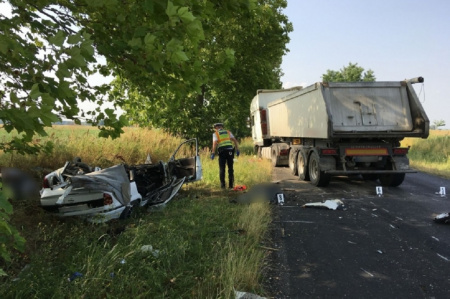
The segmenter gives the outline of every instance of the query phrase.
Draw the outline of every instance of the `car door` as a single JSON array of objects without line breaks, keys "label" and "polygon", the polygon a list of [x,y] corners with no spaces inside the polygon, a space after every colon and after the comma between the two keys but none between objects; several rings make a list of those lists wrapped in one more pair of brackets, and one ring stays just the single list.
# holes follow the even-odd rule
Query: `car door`
[{"label": "car door", "polygon": [[[179,179],[185,177],[185,183],[194,182],[202,179],[202,167],[200,157],[199,155],[198,140],[194,138],[185,141],[179,145],[169,160],[168,164],[170,173]],[[186,153],[193,154],[186,157],[182,155],[186,155]],[[184,149],[183,151],[180,149]]]}]

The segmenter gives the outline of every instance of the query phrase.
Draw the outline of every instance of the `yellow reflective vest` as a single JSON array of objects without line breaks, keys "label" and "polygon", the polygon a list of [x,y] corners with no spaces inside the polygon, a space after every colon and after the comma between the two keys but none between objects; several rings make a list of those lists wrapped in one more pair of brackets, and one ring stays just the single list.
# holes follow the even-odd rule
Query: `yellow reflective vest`
[{"label": "yellow reflective vest", "polygon": [[218,148],[224,147],[228,147],[232,148],[232,144],[231,137],[230,139],[231,134],[229,131],[225,130],[218,130],[215,132],[218,142]]}]

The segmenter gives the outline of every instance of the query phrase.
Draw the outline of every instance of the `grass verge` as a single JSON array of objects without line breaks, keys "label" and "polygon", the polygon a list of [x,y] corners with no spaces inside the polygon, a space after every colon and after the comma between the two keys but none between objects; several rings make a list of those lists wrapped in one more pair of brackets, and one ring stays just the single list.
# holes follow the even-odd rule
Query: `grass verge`
[{"label": "grass verge", "polygon": [[[217,160],[211,161],[207,153],[202,153],[204,181],[184,186],[178,195],[162,210],[137,210],[130,219],[97,225],[83,222],[76,218],[61,219],[50,216],[38,207],[38,198],[14,202],[13,224],[27,240],[25,253],[13,252],[11,263],[1,263],[8,276],[1,278],[0,298],[100,298],[113,297],[156,298],[234,298],[233,290],[264,294],[260,285],[265,249],[260,246],[265,239],[268,226],[271,220],[269,205],[260,203],[248,205],[231,204],[229,200],[239,195],[236,191],[222,191],[219,187]],[[244,154],[235,163],[236,184],[249,187],[270,180],[271,167],[269,161],[261,161]],[[78,153],[86,161],[90,161],[99,145],[92,142],[81,149],[66,148],[68,153]],[[134,138],[141,141],[132,146],[129,138],[125,141],[128,148],[144,156],[150,149],[140,149],[140,142],[151,143],[134,131]],[[158,148],[159,153],[169,152],[166,157],[176,148],[177,141],[167,141],[171,148]],[[117,155],[116,151],[111,151],[108,155]]]}]

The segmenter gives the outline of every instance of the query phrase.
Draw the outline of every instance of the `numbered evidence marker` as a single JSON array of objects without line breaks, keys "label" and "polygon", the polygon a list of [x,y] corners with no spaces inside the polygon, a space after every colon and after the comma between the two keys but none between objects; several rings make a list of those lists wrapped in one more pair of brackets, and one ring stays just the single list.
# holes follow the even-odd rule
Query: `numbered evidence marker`
[{"label": "numbered evidence marker", "polygon": [[278,193],[277,196],[277,200],[279,205],[284,205],[284,195],[282,193]]},{"label": "numbered evidence marker", "polygon": [[440,192],[438,193],[442,196],[440,197],[445,197],[446,195],[446,188],[444,187],[440,187]]},{"label": "numbered evidence marker", "polygon": [[383,191],[381,186],[377,186],[376,189],[376,193],[380,198],[383,194]]}]

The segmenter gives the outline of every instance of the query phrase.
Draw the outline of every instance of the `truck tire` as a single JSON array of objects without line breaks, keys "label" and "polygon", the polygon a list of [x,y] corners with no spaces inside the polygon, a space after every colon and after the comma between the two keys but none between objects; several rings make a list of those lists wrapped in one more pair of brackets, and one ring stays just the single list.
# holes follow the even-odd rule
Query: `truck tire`
[{"label": "truck tire", "polygon": [[297,163],[297,155],[298,151],[294,151],[292,148],[289,153],[289,167],[291,171],[291,175],[292,174],[296,176],[298,174]]},{"label": "truck tire", "polygon": [[305,156],[305,154],[301,151],[299,151],[297,157],[297,172],[300,179],[304,181],[309,181],[310,179],[308,170],[307,166],[307,162]]},{"label": "truck tire", "polygon": [[309,176],[312,184],[319,187],[323,187],[328,185],[330,181],[330,175],[325,173],[324,171],[321,171],[320,166],[320,159],[319,155],[315,152],[312,152],[312,153],[309,160]]},{"label": "truck tire", "polygon": [[272,166],[274,167],[278,167],[279,165],[278,161],[277,150],[273,148],[272,148],[271,152],[271,156]]},{"label": "truck tire", "polygon": [[[405,173],[389,173],[387,174],[380,174],[379,176],[379,180],[382,186],[389,187],[396,187],[402,184],[404,180],[405,176]],[[386,169],[391,170],[393,169],[392,163],[388,161],[388,165],[386,165]]]},{"label": "truck tire", "polygon": [[255,145],[254,149],[254,153],[257,157],[258,158],[262,158],[261,149],[261,147],[257,145]]},{"label": "truck tire", "polygon": [[368,181],[376,181],[378,179],[378,175],[377,174],[367,173],[365,174],[360,175],[362,176],[363,180]]},{"label": "truck tire", "polygon": [[382,186],[392,187],[396,187],[402,184],[404,180],[405,176],[405,173],[396,173],[392,174],[382,174],[379,176],[379,180],[380,180]]}]

